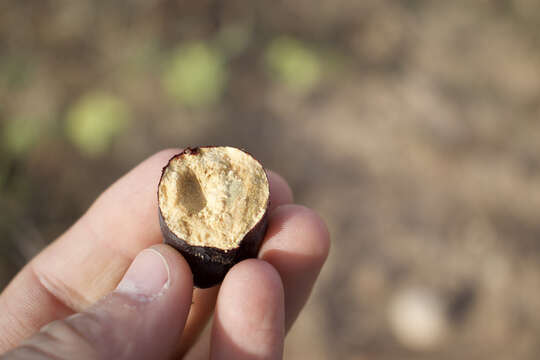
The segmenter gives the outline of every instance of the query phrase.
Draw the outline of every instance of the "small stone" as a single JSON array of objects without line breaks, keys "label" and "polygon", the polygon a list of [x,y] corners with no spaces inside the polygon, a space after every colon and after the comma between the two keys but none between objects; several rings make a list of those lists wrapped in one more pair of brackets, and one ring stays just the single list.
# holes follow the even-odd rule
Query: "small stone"
[{"label": "small stone", "polygon": [[448,321],[443,301],[430,290],[423,288],[407,288],[396,293],[390,303],[388,310],[388,314],[390,325],[394,335],[401,344],[410,350],[419,351],[428,351],[437,348],[443,340],[448,330]]}]

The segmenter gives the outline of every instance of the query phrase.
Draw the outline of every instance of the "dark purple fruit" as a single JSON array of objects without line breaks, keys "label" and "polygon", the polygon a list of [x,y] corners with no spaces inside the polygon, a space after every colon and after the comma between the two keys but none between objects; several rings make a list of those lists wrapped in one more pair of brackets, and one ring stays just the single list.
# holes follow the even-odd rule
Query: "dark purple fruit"
[{"label": "dark purple fruit", "polygon": [[220,283],[229,269],[235,264],[247,258],[256,257],[267,228],[268,221],[269,189],[268,178],[261,164],[250,155],[243,151],[232,147],[201,147],[187,149],[171,158],[163,170],[158,189],[159,220],[165,242],[180,251],[189,264],[193,273],[194,285],[200,288],[206,288]]}]

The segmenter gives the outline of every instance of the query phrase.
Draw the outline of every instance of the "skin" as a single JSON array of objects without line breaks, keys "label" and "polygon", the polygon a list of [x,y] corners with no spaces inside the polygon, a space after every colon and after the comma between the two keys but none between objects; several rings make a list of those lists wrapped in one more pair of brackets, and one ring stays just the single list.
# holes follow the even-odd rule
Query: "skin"
[{"label": "skin", "polygon": [[[179,153],[181,149],[168,149],[154,155],[139,165],[106,190],[73,226],[25,266],[0,295],[0,355],[0,359],[62,359],[66,358],[91,359],[163,359],[176,358],[199,359],[281,359],[284,338],[304,305],[329,251],[329,236],[325,223],[312,210],[292,203],[292,192],[284,179],[269,170],[271,204],[269,229],[257,259],[250,259],[237,264],[230,270],[221,286],[202,290],[192,288],[192,275],[186,262],[177,251],[163,244],[157,216],[156,188],[162,168],[173,155]],[[137,255],[149,252],[162,259],[167,269],[168,281],[158,297],[144,300],[130,296],[116,288]],[[213,322],[201,333],[213,314]]]}]

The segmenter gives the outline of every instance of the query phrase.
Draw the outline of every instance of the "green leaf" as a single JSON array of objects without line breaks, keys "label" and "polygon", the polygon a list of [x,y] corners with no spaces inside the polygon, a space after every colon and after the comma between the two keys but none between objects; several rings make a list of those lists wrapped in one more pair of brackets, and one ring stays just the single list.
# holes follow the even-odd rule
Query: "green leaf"
[{"label": "green leaf", "polygon": [[173,53],[167,66],[163,74],[162,83],[168,95],[180,103],[192,107],[200,107],[216,103],[220,98],[224,90],[227,78],[227,72],[222,54],[208,46],[207,44],[201,42],[187,44],[180,47]]},{"label": "green leaf", "polygon": [[17,155],[23,155],[33,147],[37,143],[42,127],[39,119],[31,118],[14,118],[9,120],[4,124],[3,133],[3,142],[6,149],[11,153]]},{"label": "green leaf", "polygon": [[127,128],[130,117],[129,109],[125,103],[114,95],[101,92],[93,92],[83,96],[68,110],[66,126],[65,130],[68,137],[79,149],[83,153],[91,157],[99,156],[108,150],[115,137],[121,133]]},{"label": "green leaf", "polygon": [[271,73],[280,81],[284,83],[294,90],[303,91],[309,91],[319,82],[322,70],[321,62],[317,54],[312,50],[301,42],[295,39],[287,37],[281,37],[272,41],[266,51],[265,56],[265,62]]}]

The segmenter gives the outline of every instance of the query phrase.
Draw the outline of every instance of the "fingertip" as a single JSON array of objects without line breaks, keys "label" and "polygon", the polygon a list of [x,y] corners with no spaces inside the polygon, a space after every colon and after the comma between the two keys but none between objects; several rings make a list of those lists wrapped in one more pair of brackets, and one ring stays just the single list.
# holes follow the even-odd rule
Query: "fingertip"
[{"label": "fingertip", "polygon": [[225,287],[225,291],[236,291],[240,292],[251,289],[258,288],[269,293],[265,296],[259,292],[257,296],[268,298],[268,296],[279,299],[281,294],[283,294],[283,286],[280,275],[272,265],[265,261],[257,259],[248,259],[236,264],[228,273],[223,281],[222,288]]},{"label": "fingertip", "polygon": [[266,170],[268,177],[270,189],[271,201],[270,206],[272,210],[280,206],[285,204],[289,204],[293,202],[293,194],[292,190],[286,180],[280,175],[270,170]]},{"label": "fingertip", "polygon": [[[236,264],[227,274],[222,284],[218,297],[218,303],[220,307],[233,308],[240,302],[251,303],[255,308],[250,310],[246,309],[246,313],[260,314],[261,309],[268,307],[282,306],[283,302],[284,294],[283,286],[280,275],[272,265],[265,261],[257,259],[249,259]],[[253,301],[244,301],[238,297],[247,296]]]},{"label": "fingertip", "polygon": [[[316,260],[322,264],[328,256],[331,244],[329,231],[324,221],[316,212],[309,208],[301,205],[290,204],[278,207],[270,216],[269,227],[267,234],[267,239],[263,245],[260,252],[260,256],[264,259],[265,254],[272,249],[279,249],[304,255]],[[298,241],[290,240],[294,239]]]},{"label": "fingertip", "polygon": [[[180,148],[169,148],[160,151],[152,155],[138,165],[126,174],[110,187],[98,198],[97,203],[101,202],[104,200],[113,202],[118,199],[118,198],[127,194],[133,194],[133,190],[136,189],[139,191],[142,189],[147,190],[146,188],[150,186],[155,186],[154,184],[159,177],[161,173],[159,170],[163,168],[174,155],[182,151]],[[145,190],[145,197],[149,195]]]},{"label": "fingertip", "polygon": [[147,160],[153,162],[163,163],[164,167],[168,161],[175,155],[179,154],[183,150],[179,148],[168,148],[159,151],[153,155]]},{"label": "fingertip", "polygon": [[285,205],[277,208],[270,216],[269,227],[258,257],[268,262],[277,270],[281,277],[285,291],[286,313],[286,325],[289,329],[310,295],[312,287],[328,255],[330,247],[330,238],[328,230],[322,218],[309,208],[298,205]]},{"label": "fingertip", "polygon": [[50,324],[44,328],[26,344],[26,349],[31,349],[37,354],[54,354],[61,358],[78,358],[129,359],[168,358],[174,353],[183,330],[191,304],[192,292],[192,276],[187,263],[179,253],[168,245],[160,244],[142,250],[132,262],[116,289],[86,310]]},{"label": "fingertip", "polygon": [[250,259],[241,262],[234,266],[226,276],[219,292],[214,323],[212,333],[211,358],[216,359],[268,359],[280,358],[283,348],[283,341],[285,329],[285,320],[284,289],[280,276],[273,266],[262,260]]},{"label": "fingertip", "polygon": [[166,166],[171,158],[176,155],[183,151],[179,148],[168,148],[159,151],[155,153],[142,162],[140,166],[145,169],[141,172],[150,173],[155,177],[159,177],[162,175],[160,170]]},{"label": "fingertip", "polygon": [[177,283],[181,284],[181,288],[189,289],[193,289],[193,278],[191,270],[188,264],[181,254],[177,250],[166,244],[157,244],[150,247],[150,249],[154,250],[160,254],[166,262],[169,268],[170,286],[176,286]]}]

